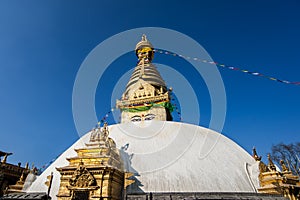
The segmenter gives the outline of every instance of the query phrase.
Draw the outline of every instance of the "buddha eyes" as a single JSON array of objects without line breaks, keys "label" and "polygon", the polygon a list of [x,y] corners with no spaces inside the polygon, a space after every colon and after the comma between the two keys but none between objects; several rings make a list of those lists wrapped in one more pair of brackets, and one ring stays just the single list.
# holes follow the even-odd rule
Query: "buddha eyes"
[{"label": "buddha eyes", "polygon": [[153,114],[148,114],[145,116],[145,120],[151,120],[155,118],[155,115]]},{"label": "buddha eyes", "polygon": [[131,120],[133,122],[141,121],[141,117],[137,115],[136,115],[132,117]]},{"label": "buddha eyes", "polygon": [[[133,122],[137,122],[142,120],[142,117],[138,115],[136,115],[132,117],[131,120]],[[155,117],[155,115],[153,114],[148,114],[144,116],[144,120],[153,120]]]}]

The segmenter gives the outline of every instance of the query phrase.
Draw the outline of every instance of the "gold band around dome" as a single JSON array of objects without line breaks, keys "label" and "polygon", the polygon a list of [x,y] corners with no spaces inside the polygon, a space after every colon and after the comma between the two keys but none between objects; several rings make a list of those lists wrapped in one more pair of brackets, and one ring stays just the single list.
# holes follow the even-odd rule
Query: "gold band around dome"
[{"label": "gold band around dome", "polygon": [[137,53],[143,53],[144,52],[153,51],[153,49],[149,47],[144,47],[142,48],[137,50]]}]

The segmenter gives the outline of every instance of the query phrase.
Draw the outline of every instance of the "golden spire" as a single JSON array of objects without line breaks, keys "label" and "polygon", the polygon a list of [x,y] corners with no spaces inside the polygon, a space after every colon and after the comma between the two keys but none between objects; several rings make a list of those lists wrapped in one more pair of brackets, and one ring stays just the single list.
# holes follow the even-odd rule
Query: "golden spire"
[{"label": "golden spire", "polygon": [[30,169],[29,168],[29,164],[30,163],[26,162],[25,167],[26,170]]},{"label": "golden spire", "polygon": [[[138,63],[134,70],[126,87],[126,89],[122,96],[121,100],[117,100],[117,108],[120,108],[122,112],[121,115],[121,122],[124,123],[129,121],[158,120],[164,121],[167,120],[172,120],[171,112],[169,91],[168,91],[165,83],[157,69],[155,65],[151,62],[153,58],[154,53],[154,49],[151,43],[147,39],[146,35],[143,35],[141,41],[137,43],[135,50],[136,54],[138,58]],[[156,104],[155,108],[151,109],[155,103]]]},{"label": "golden spire", "polygon": [[161,87],[166,88],[166,85],[160,74],[156,68],[151,62],[153,58],[154,53],[152,44],[147,39],[146,35],[143,35],[141,41],[137,43],[135,50],[139,61],[133,72],[129,81],[126,87],[126,91],[124,93],[124,97],[127,96],[129,91],[140,78],[152,85],[153,85],[157,87],[163,86]]},{"label": "golden spire", "polygon": [[[4,153],[4,157],[2,161],[0,162],[5,163],[7,162],[7,157],[13,153],[8,153],[2,152],[0,153]],[[1,154],[1,156],[2,156],[2,155]]]},{"label": "golden spire", "polygon": [[143,48],[148,47],[152,49],[153,49],[153,46],[152,45],[148,40],[145,34],[142,35],[142,39],[141,41],[137,43],[135,50],[136,51]]},{"label": "golden spire", "polygon": [[147,41],[146,35],[144,33],[142,36],[142,41]]},{"label": "golden spire", "polygon": [[281,167],[283,172],[286,172],[290,170],[286,167],[286,166],[284,161],[282,160],[280,160]]},{"label": "golden spire", "polygon": [[276,168],[271,158],[271,156],[272,155],[268,154],[268,167],[270,171],[276,171]]},{"label": "golden spire", "polygon": [[258,156],[257,152],[255,147],[253,147],[252,151],[253,149],[253,155],[252,153],[253,158],[257,161],[260,161],[262,157],[260,156]]},{"label": "golden spire", "polygon": [[5,154],[3,159],[2,162],[2,163],[6,163],[7,161],[7,156],[9,155]]},{"label": "golden spire", "polygon": [[135,47],[136,54],[139,60],[139,64],[144,63],[150,63],[152,61],[154,53],[153,51],[153,47],[151,43],[147,40],[147,38],[145,34],[142,35],[142,39],[141,41],[137,43],[136,48]]}]

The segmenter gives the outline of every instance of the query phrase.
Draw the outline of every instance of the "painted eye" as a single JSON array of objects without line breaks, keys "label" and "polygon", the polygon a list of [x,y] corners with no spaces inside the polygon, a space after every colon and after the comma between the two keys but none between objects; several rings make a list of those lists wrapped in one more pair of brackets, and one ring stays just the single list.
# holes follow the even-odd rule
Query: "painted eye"
[{"label": "painted eye", "polygon": [[145,120],[151,120],[155,118],[155,115],[153,114],[148,114],[145,116]]},{"label": "painted eye", "polygon": [[132,117],[131,120],[133,122],[141,121],[141,117],[137,115],[136,115]]}]

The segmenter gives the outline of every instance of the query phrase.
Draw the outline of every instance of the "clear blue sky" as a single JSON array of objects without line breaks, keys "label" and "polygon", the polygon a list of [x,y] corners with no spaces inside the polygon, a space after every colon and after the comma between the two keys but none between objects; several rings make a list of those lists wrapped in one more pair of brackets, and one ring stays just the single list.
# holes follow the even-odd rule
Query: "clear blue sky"
[{"label": "clear blue sky", "polygon": [[[23,1],[9,1],[0,1],[0,146],[1,150],[15,153],[9,158],[9,162],[33,162],[39,167],[48,162],[62,152],[78,139],[72,116],[72,90],[77,71],[88,53],[101,42],[113,35],[129,29],[141,27],[163,27],[176,30],[190,36],[203,46],[215,61],[259,72],[276,77],[293,81],[300,81],[299,49],[300,45],[300,1],[152,1],[58,1],[54,0],[44,1],[33,0]],[[246,151],[251,152],[252,147],[256,146],[259,153],[265,157],[272,144],[283,142],[287,143],[299,141],[300,114],[300,86],[288,85],[241,73],[220,68],[227,95],[227,115],[223,133],[243,147]],[[107,97],[101,105],[97,104],[97,115],[101,118],[110,108],[110,95],[112,87],[98,87],[96,99]],[[135,55],[128,54],[125,59],[121,59],[109,68],[108,75],[112,76],[118,67],[125,71],[134,66],[136,60]],[[204,103],[201,125],[207,127],[209,117],[209,97],[202,80],[197,94],[207,99]],[[155,59],[171,66],[184,63],[174,58],[157,54]],[[191,81],[196,85],[199,78],[191,77]],[[100,84],[110,84],[106,79]]]}]

